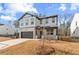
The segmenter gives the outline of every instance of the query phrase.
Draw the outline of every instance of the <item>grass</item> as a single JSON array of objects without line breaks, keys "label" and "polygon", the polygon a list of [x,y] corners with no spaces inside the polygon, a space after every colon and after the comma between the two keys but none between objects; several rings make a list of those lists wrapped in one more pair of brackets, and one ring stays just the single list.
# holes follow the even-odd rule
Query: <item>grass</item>
[{"label": "grass", "polygon": [[[35,49],[38,45],[39,47],[40,42],[36,41],[28,41],[23,43],[22,43],[18,45],[10,47],[1,51],[0,50],[0,54],[34,54]],[[35,44],[35,42],[36,42],[36,43]]]},{"label": "grass", "polygon": [[11,38],[7,37],[0,37],[0,42],[8,40],[11,40]]},{"label": "grass", "polygon": [[68,55],[72,55],[71,54],[73,55],[74,54],[78,55],[76,54],[79,54],[79,43],[72,42],[58,41],[60,40],[56,41],[52,40],[50,41],[46,40],[44,43],[44,46],[42,46],[42,40],[36,41],[38,40],[30,40],[32,41],[27,41],[23,43],[13,46],[10,47],[2,50],[0,52],[1,55],[44,55],[42,54],[47,55],[51,55],[49,54],[54,55],[52,54],[57,55],[66,55],[64,54]]}]

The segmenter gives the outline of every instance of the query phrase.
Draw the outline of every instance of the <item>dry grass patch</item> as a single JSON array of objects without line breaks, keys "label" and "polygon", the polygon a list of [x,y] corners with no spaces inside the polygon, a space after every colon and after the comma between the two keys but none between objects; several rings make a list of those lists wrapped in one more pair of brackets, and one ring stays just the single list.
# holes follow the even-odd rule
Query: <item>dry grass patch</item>
[{"label": "dry grass patch", "polygon": [[0,54],[8,54],[6,55],[10,54],[13,55],[16,54],[20,54],[18,55],[23,54],[23,55],[26,54],[34,54],[36,52],[34,52],[36,47],[40,45],[40,42],[36,41],[27,41],[24,43],[22,43],[18,45],[10,47],[6,49],[0,51]]},{"label": "dry grass patch", "polygon": [[55,49],[52,47],[46,46],[42,47],[44,46],[40,46],[35,49],[35,54],[40,55],[46,55],[55,54]]},{"label": "dry grass patch", "polygon": [[46,40],[44,43],[44,46],[42,46],[42,41],[40,40],[41,41],[33,40],[29,40],[31,41],[27,41],[23,43],[10,47],[2,50],[0,52],[1,55],[44,55],[42,54],[47,55],[51,55],[49,54],[53,55],[52,54],[60,55],[64,55],[67,54],[65,55],[69,54],[67,55],[72,54],[79,54],[79,43],[69,42],[61,41],[57,40],[59,41],[53,41],[55,40],[50,41]]},{"label": "dry grass patch", "polygon": [[[57,51],[57,54],[62,54],[60,55],[64,54],[66,54],[70,55],[68,54],[72,55],[70,54],[75,55],[79,55],[79,42],[72,42],[60,41],[56,41],[58,42],[55,42],[51,43],[53,42],[49,43],[49,47],[50,46],[55,48],[55,51]],[[59,52],[61,53],[58,53]]]},{"label": "dry grass patch", "polygon": [[5,37],[0,37],[0,42],[8,40],[11,40],[13,38]]},{"label": "dry grass patch", "polygon": [[30,40],[31,41],[27,41],[18,45],[10,47],[6,49],[1,50],[0,53],[2,55],[36,55],[37,54],[42,55],[44,55],[42,54],[47,55],[54,52],[53,48],[46,45],[42,48],[42,41]]}]

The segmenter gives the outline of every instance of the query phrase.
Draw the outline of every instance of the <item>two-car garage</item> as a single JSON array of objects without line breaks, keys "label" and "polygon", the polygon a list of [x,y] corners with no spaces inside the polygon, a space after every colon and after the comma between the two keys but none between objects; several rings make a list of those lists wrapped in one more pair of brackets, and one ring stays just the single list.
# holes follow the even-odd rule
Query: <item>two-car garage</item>
[{"label": "two-car garage", "polygon": [[33,31],[28,31],[30,32],[21,32],[21,38],[33,38]]}]

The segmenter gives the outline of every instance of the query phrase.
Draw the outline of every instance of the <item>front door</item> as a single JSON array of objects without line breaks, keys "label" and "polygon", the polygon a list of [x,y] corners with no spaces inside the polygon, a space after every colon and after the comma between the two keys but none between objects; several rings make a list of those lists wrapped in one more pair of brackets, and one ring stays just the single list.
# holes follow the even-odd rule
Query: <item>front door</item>
[{"label": "front door", "polygon": [[38,39],[42,38],[42,31],[39,31],[38,35]]},{"label": "front door", "polygon": [[40,38],[42,38],[42,31],[40,31]]}]

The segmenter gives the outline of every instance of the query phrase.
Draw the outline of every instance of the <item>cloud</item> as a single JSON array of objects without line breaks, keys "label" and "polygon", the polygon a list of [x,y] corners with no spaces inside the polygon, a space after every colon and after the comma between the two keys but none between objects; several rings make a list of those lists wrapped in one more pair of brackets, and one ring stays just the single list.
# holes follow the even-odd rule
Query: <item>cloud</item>
[{"label": "cloud", "polygon": [[1,19],[6,19],[10,20],[11,18],[12,17],[8,16],[1,15]]},{"label": "cloud", "polygon": [[27,11],[31,12],[38,13],[37,9],[35,8],[33,3],[5,3],[7,4],[2,5],[4,6],[0,5],[0,13],[2,13],[2,15],[0,15],[0,18],[6,20],[12,20],[12,21],[16,19],[17,19],[16,14],[20,12],[22,13],[29,12]]},{"label": "cloud", "polygon": [[77,10],[78,7],[79,9],[79,3],[72,3],[70,9],[71,10]]},{"label": "cloud", "polygon": [[29,12],[27,11],[32,12],[38,13],[38,12],[34,6],[34,4],[32,3],[25,3],[27,4],[23,3],[15,3],[17,4],[13,3],[9,3],[11,4],[7,4],[6,7],[11,10],[15,12]]},{"label": "cloud", "polygon": [[3,9],[0,5],[0,12],[2,12],[2,8]]},{"label": "cloud", "polygon": [[61,6],[60,5],[59,10],[65,11],[66,9],[66,5],[64,4],[60,4]]},{"label": "cloud", "polygon": [[1,14],[0,18],[4,20],[12,20],[12,19],[16,20],[16,18],[14,17],[2,15]]}]

